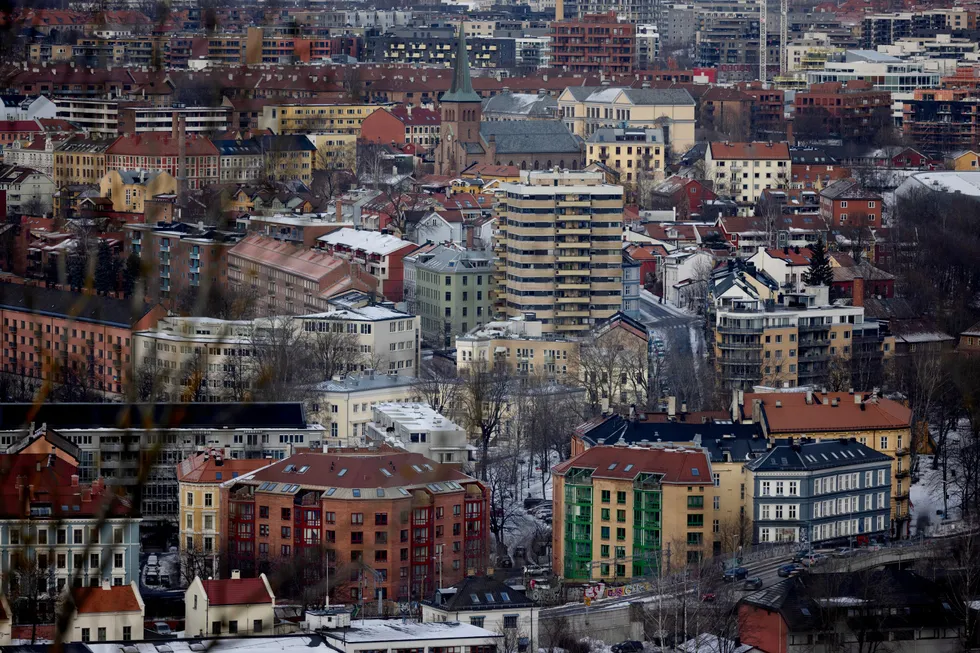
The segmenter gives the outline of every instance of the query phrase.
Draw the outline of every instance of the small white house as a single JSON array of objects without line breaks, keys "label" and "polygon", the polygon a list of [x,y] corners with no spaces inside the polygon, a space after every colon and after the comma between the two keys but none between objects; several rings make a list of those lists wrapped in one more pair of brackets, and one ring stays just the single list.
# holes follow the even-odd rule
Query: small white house
[{"label": "small white house", "polygon": [[427,622],[452,622],[467,623],[502,635],[503,651],[537,651],[539,638],[538,607],[521,591],[488,577],[468,577],[456,585],[436,590],[431,599],[422,601],[422,621]]},{"label": "small white house", "polygon": [[196,576],[185,593],[185,633],[190,637],[196,636],[229,637],[273,634],[275,623],[275,596],[264,572],[257,578],[241,578],[238,571],[233,571],[231,579],[213,580],[202,580]]},{"label": "small white house", "polygon": [[99,587],[86,587],[73,589],[71,595],[74,606],[66,632],[66,642],[130,641],[143,639],[145,606],[136,582],[132,580],[129,585],[111,585],[107,578]]},{"label": "small white house", "polygon": [[432,210],[419,219],[413,234],[413,241],[420,245],[430,242],[435,243],[462,243],[463,235],[463,218],[459,210],[438,211]]}]

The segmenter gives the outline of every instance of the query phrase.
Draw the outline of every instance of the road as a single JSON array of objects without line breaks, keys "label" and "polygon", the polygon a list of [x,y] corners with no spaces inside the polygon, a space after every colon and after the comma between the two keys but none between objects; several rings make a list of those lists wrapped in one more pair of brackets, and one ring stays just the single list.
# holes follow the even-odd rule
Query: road
[{"label": "road", "polygon": [[[701,319],[660,303],[656,297],[647,291],[640,291],[640,319],[650,332],[664,340],[668,356],[662,360],[666,367],[659,374],[660,378],[666,382],[666,386],[653,389],[665,395],[681,396],[685,400],[691,400],[701,393],[698,376],[693,370],[692,361],[699,365],[704,356],[704,349]],[[658,385],[655,379],[650,379],[654,386]],[[692,352],[692,342],[696,350]],[[652,343],[651,337],[651,354],[653,354]]]}]

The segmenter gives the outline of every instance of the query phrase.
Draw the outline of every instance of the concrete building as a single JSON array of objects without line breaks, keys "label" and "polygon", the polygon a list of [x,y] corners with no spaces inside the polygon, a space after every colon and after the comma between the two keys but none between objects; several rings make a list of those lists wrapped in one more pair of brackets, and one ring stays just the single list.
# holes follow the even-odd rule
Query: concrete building
[{"label": "concrete building", "polygon": [[292,134],[303,135],[316,132],[335,132],[360,136],[363,122],[372,112],[394,105],[363,103],[335,104],[299,103],[272,103],[263,107],[258,125],[258,129],[270,129],[274,134],[283,135]]},{"label": "concrete building", "polygon": [[113,585],[106,579],[99,586],[74,588],[71,593],[75,608],[71,611],[68,623],[64,630],[65,636],[63,641],[90,643],[112,641],[124,641],[143,640],[145,605],[135,579],[124,585]]},{"label": "concrete building", "polygon": [[123,134],[130,134],[146,132],[171,132],[174,124],[183,121],[186,132],[206,135],[225,132],[230,128],[230,107],[224,106],[213,107],[199,106],[158,107],[149,105],[125,104],[119,106],[117,132]]},{"label": "concrete building", "polygon": [[642,70],[653,70],[660,55],[661,37],[657,24],[637,24],[636,29],[636,63],[638,68]]},{"label": "concrete building", "polygon": [[421,400],[415,378],[402,375],[377,374],[373,370],[349,374],[340,379],[325,381],[314,387],[310,418],[322,425],[325,430],[323,438],[329,449],[364,445],[368,424],[372,420],[372,409],[376,404],[391,402],[416,402]]},{"label": "concrete building", "polygon": [[207,137],[197,134],[183,136],[175,123],[172,133],[155,131],[119,136],[105,151],[106,171],[139,169],[165,171],[178,180],[184,177],[187,189],[200,190],[219,182],[219,152]]},{"label": "concrete building", "polygon": [[51,177],[33,169],[10,165],[1,165],[0,170],[0,189],[6,193],[6,207],[8,212],[20,215],[41,216],[53,211],[53,196],[55,192],[55,186]]},{"label": "concrete building", "polygon": [[359,266],[376,279],[378,288],[389,301],[401,302],[403,297],[404,271],[403,258],[418,248],[415,243],[387,234],[344,227],[321,236],[317,240],[317,248],[325,251],[331,255],[348,261]]},{"label": "concrete building", "polygon": [[721,196],[727,196],[744,205],[754,205],[758,200],[763,190],[782,188],[788,185],[791,171],[791,159],[787,143],[774,143],[752,142],[745,143],[725,142],[711,142],[705,154],[705,177],[714,183],[714,192]]},{"label": "concrete building", "polygon": [[203,580],[196,576],[185,593],[185,633],[195,636],[230,637],[271,634],[275,633],[275,595],[264,572],[256,578],[241,578],[237,571],[233,571],[230,578]]},{"label": "concrete building", "polygon": [[797,92],[794,97],[796,132],[800,131],[799,127],[805,125],[809,133],[831,136],[847,140],[872,138],[878,131],[891,126],[891,92],[876,89],[870,81],[858,80],[848,80],[843,82],[812,83],[806,91]]},{"label": "concrete building", "polygon": [[440,130],[440,114],[436,110],[408,105],[398,105],[373,112],[362,121],[360,139],[387,145],[393,143],[399,145],[412,144],[428,149],[436,144]]},{"label": "concrete building", "polygon": [[470,577],[446,589],[439,588],[432,597],[421,601],[422,622],[450,622],[467,623],[502,635],[507,647],[519,653],[537,650],[540,635],[538,606],[526,596],[524,592],[489,577]]},{"label": "concrete building", "polygon": [[69,184],[87,184],[98,185],[105,174],[106,168],[105,153],[114,140],[109,138],[100,139],[81,136],[74,136],[65,141],[58,144],[53,155],[54,175],[53,180],[58,189]]},{"label": "concrete building", "polygon": [[365,437],[368,444],[376,446],[384,444],[422,455],[433,461],[457,466],[464,470],[469,469],[474,459],[475,447],[467,443],[467,431],[424,403],[385,402],[375,404],[372,408],[372,421],[368,424]]},{"label": "concrete building", "polygon": [[266,171],[261,145],[253,139],[245,140],[212,140],[214,146],[218,149],[219,157],[220,179],[222,183],[247,183],[257,181],[263,177]]},{"label": "concrete building", "polygon": [[605,184],[601,173],[559,171],[555,172],[524,172],[520,184],[500,184],[507,196],[501,196],[495,252],[498,258],[494,273],[494,313],[503,316],[530,314],[543,323],[545,332],[573,333],[587,330],[596,323],[617,313],[622,303],[622,273],[623,187]]},{"label": "concrete building", "polygon": [[[267,571],[276,560],[301,559],[326,545],[328,555],[306,565],[314,580],[329,572],[331,579],[351,562],[364,562],[380,574],[376,586],[382,600],[407,600],[412,596],[432,594],[440,577],[444,585],[454,583],[485,568],[489,553],[488,505],[490,492],[478,480],[416,454],[389,448],[380,450],[339,450],[328,453],[301,453],[252,473],[226,482],[222,487],[222,514],[228,517],[221,530],[226,534],[229,565],[246,576]],[[333,586],[331,600],[360,601],[359,586]]]},{"label": "concrete building", "polygon": [[91,136],[102,138],[116,137],[120,134],[119,127],[119,105],[121,101],[117,99],[105,99],[74,97],[56,97],[52,98],[56,108],[56,117],[76,124]]},{"label": "concrete building", "polygon": [[405,258],[406,275],[405,300],[409,311],[419,316],[423,341],[443,349],[452,347],[454,339],[491,320],[491,278],[494,260],[492,252],[467,250],[444,245],[425,247]]},{"label": "concrete building", "polygon": [[660,128],[633,129],[625,128],[599,128],[590,135],[586,142],[586,166],[599,162],[618,172],[620,181],[628,188],[635,189],[641,180],[658,181],[663,178],[665,158],[667,148],[664,138],[664,130]]},{"label": "concrete building", "polygon": [[762,455],[746,464],[752,500],[753,543],[794,542],[804,547],[823,548],[838,545],[868,545],[872,539],[881,542],[890,536],[891,457],[853,440],[790,440],[782,441]]},{"label": "concrete building", "polygon": [[324,631],[323,635],[331,649],[343,653],[355,653],[366,650],[379,651],[394,651],[404,648],[430,648],[433,641],[440,643],[437,648],[446,648],[463,653],[480,653],[502,647],[508,636],[472,624],[453,621],[420,623],[410,621],[406,623],[389,620],[356,620],[350,627]]}]

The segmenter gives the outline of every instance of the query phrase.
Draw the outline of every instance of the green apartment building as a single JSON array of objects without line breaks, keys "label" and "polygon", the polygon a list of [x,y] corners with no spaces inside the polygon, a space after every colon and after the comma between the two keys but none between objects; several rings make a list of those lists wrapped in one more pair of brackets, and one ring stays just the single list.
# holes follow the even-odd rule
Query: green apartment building
[{"label": "green apartment building", "polygon": [[491,309],[490,290],[493,253],[489,251],[467,250],[451,245],[429,245],[404,258],[405,272],[405,298],[408,312],[419,315],[422,339],[429,346],[440,349],[452,347],[456,336],[491,321]]}]

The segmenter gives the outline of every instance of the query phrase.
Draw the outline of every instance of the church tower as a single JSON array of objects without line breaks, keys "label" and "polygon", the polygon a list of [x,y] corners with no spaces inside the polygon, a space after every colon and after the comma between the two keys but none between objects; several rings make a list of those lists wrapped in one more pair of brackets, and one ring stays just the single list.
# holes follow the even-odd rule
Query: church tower
[{"label": "church tower", "polygon": [[481,151],[479,129],[482,116],[482,102],[480,96],[473,91],[469,68],[468,55],[466,47],[464,23],[460,22],[453,69],[453,76],[450,90],[443,95],[440,101],[441,121],[438,155],[438,174],[454,174],[466,167],[467,163],[464,158],[467,143],[475,144],[474,150]]}]

